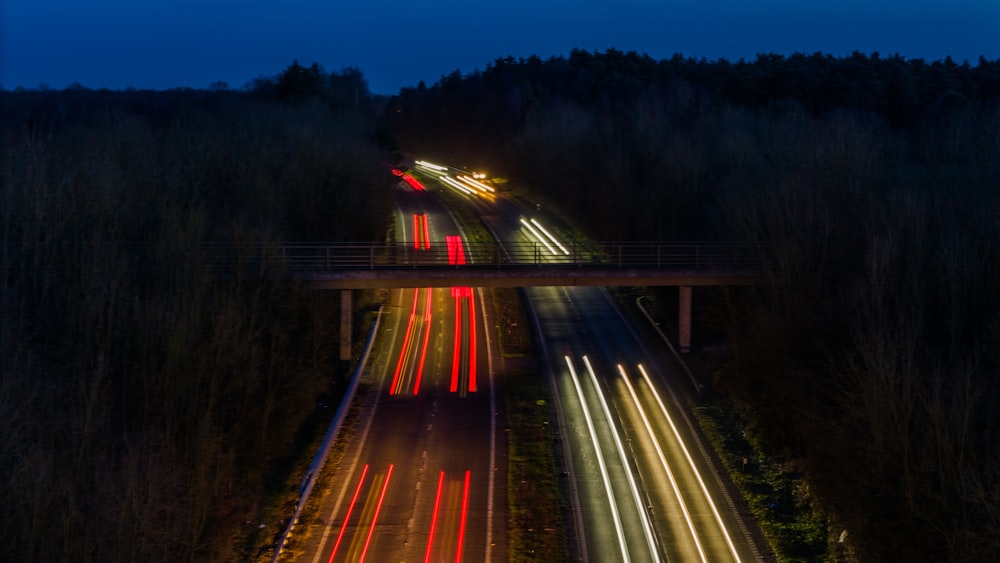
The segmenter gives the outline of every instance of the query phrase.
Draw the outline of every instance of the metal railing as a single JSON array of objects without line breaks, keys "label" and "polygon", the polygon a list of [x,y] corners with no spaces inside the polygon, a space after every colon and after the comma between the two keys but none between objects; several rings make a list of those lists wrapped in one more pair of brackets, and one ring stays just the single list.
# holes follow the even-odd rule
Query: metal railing
[{"label": "metal railing", "polygon": [[[537,267],[623,269],[752,270],[759,268],[759,252],[756,246],[733,243],[691,242],[592,242],[585,244],[572,244],[559,248],[536,242],[506,243],[462,243],[461,252],[442,243],[432,244],[430,248],[416,248],[411,244],[373,243],[323,243],[298,242],[277,244],[240,244],[206,243],[201,249],[216,270],[231,270],[239,267],[258,269],[274,268],[289,272],[306,272],[315,273],[352,270],[472,268],[514,268]],[[464,264],[455,264],[458,253],[464,256]]]}]

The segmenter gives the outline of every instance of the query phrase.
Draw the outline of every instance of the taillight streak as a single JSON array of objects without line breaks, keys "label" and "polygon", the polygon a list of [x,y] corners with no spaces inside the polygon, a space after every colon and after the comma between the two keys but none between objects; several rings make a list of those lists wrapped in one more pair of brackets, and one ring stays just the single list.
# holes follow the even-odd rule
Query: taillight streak
[{"label": "taillight streak", "polygon": [[464,539],[467,517],[468,502],[470,487],[471,475],[471,471],[467,470],[465,474],[463,493],[458,541],[456,552],[456,563],[461,563]]},{"label": "taillight streak", "polygon": [[408,357],[408,352],[414,324],[417,313],[417,306],[419,293],[419,289],[414,289],[414,297],[409,320],[405,334],[401,352],[397,364],[394,374],[393,380],[389,391],[391,395],[395,394],[398,388],[401,373]]},{"label": "taillight streak", "polygon": [[366,464],[359,479],[356,489],[349,506],[333,549],[329,558],[328,563],[333,563],[334,559],[342,540],[353,510],[362,489],[366,475],[370,466]]},{"label": "taillight streak", "polygon": [[408,174],[405,174],[401,177],[416,191],[426,191],[426,187],[412,176]]},{"label": "taillight streak", "polygon": [[415,214],[413,216],[413,245],[414,249],[430,249],[431,245],[429,237],[429,230],[427,214]]},{"label": "taillight streak", "polygon": [[422,378],[428,347],[431,328],[432,288],[425,288],[424,326],[424,336],[413,390],[413,394],[417,395]]},{"label": "taillight streak", "polygon": [[476,379],[477,375],[476,329],[474,297],[474,291],[469,287],[468,297],[469,325],[469,347],[470,351],[469,358],[469,381],[468,388],[469,392],[477,392],[477,383]]},{"label": "taillight streak", "polygon": [[[463,357],[463,334],[468,330],[468,350],[465,359],[468,363],[468,372],[469,376],[468,387],[469,392],[475,392],[477,388],[476,377],[476,348],[474,302],[474,293],[471,287],[452,287],[451,293],[455,300],[455,310],[454,345],[450,392],[457,392]],[[464,265],[466,261],[463,242],[461,236],[449,235],[446,239],[448,253],[449,265]],[[463,315],[463,305],[468,307],[468,315]],[[463,299],[469,300],[463,303]],[[467,323],[462,322],[467,319]]]},{"label": "taillight streak", "polygon": [[[471,485],[471,470],[465,470],[458,525],[455,547],[455,563],[461,563],[468,515],[468,507]],[[433,510],[431,517],[431,525],[428,534],[427,545],[425,549],[425,563],[432,562],[436,536],[442,534],[438,530],[438,524],[442,510],[441,502],[445,486],[445,473],[442,469],[439,475]],[[449,487],[450,491],[449,495],[448,508],[444,510],[449,514],[444,523],[444,534],[448,534],[454,530],[455,523],[454,518],[454,481]],[[450,547],[449,543],[439,543],[441,551]],[[444,560],[443,554],[436,560]]]},{"label": "taillight streak", "polygon": [[[423,288],[424,296],[424,320],[421,324],[421,329],[416,328],[416,319],[418,315],[418,308],[420,289],[414,289],[414,297],[409,320],[400,354],[389,391],[390,396],[402,392],[404,375],[412,364],[410,356],[416,356],[417,360],[415,377],[414,394],[417,394],[422,377],[428,348],[431,328],[432,288]],[[413,348],[417,330],[423,330],[423,336],[419,352]]]},{"label": "taillight streak", "polygon": [[393,464],[390,464],[382,487],[370,525],[363,549],[359,559],[359,563],[363,562],[369,546],[382,505],[389,483],[393,469]]},{"label": "taillight streak", "polygon": [[425,563],[429,563],[431,560],[434,536],[439,514],[441,496],[444,484],[445,473],[444,470],[440,471],[438,483],[432,515],[430,530],[428,536],[427,545],[425,553]]},{"label": "taillight streak", "polygon": [[452,371],[450,385],[450,392],[457,392],[458,386],[460,362],[461,358],[461,311],[460,301],[456,298],[455,309],[454,345]]}]

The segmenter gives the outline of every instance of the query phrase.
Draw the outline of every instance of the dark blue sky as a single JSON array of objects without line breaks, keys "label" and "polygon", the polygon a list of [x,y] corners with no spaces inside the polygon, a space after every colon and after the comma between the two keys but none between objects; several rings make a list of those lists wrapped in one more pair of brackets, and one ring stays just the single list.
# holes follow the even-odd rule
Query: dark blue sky
[{"label": "dark blue sky", "polygon": [[467,73],[503,56],[566,55],[574,48],[600,52],[612,47],[665,59],[675,53],[702,58],[752,59],[759,53],[823,52],[839,57],[855,51],[937,60],[947,57],[975,64],[981,54],[991,60],[1000,59],[1000,0],[425,0],[421,2],[383,0],[0,0],[0,85],[6,88],[48,86],[58,89],[75,82],[91,88],[203,88],[218,80],[238,88],[256,77],[276,75],[296,58],[305,65],[315,61],[331,72],[351,65],[361,69],[373,92],[390,94],[423,80],[428,84],[457,69]]}]

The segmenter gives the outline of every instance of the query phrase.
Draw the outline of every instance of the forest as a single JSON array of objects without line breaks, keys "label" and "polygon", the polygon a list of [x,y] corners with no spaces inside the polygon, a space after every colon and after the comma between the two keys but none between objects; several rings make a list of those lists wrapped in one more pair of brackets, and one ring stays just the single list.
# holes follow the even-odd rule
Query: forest
[{"label": "forest", "polygon": [[[723,342],[728,356],[715,376],[715,389],[747,418],[747,436],[781,457],[807,481],[813,503],[861,561],[988,561],[1000,550],[1000,278],[1000,61],[979,60],[977,65],[855,53],[839,58],[821,54],[761,55],[751,61],[702,61],[678,56],[664,60],[612,49],[598,54],[575,49],[568,57],[497,59],[479,72],[443,76],[437,83],[404,89],[388,103],[387,119],[402,148],[433,159],[504,171],[546,205],[563,212],[582,235],[599,240],[728,240],[758,244],[766,282],[749,289],[696,290],[694,345]],[[677,301],[665,290],[663,302]]]},{"label": "forest", "polygon": [[373,98],[356,68],[333,72],[298,63],[240,89],[0,91],[0,444],[0,543],[10,559],[26,561],[232,561],[246,555],[243,539],[256,524],[262,500],[319,399],[343,383],[337,363],[339,299],[288,285],[263,284],[248,266],[221,283],[201,249],[202,244],[302,240],[380,240],[386,232],[397,152],[498,171],[574,224],[581,236],[607,240],[722,240],[754,243],[760,247],[766,282],[750,288],[696,289],[694,346],[723,343],[726,361],[714,375],[715,391],[747,419],[746,435],[805,475],[814,503],[862,561],[985,561],[1000,553],[1000,198],[1000,60],[974,64],[865,55],[761,55],[750,61],[663,59],[613,50],[549,58],[497,59],[481,70],[407,88],[388,99]]},{"label": "forest", "polygon": [[[384,165],[389,153],[373,140],[376,119],[363,81],[356,72],[328,73],[295,65],[274,79],[263,79],[246,91],[100,91],[81,89],[0,92],[0,418],[5,422],[0,437],[0,559],[15,561],[245,561],[241,538],[256,529],[265,487],[274,488],[306,417],[316,409],[317,400],[346,382],[338,368],[339,295],[259,281],[260,270],[238,269],[222,284],[200,247],[204,244],[301,240],[371,240],[384,235],[393,183]],[[323,95],[303,94],[303,82]]]}]

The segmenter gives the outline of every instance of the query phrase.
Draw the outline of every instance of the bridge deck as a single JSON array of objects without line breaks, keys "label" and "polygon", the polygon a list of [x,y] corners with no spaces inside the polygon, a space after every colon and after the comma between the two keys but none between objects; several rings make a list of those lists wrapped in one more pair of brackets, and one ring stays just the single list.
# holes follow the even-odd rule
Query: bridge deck
[{"label": "bridge deck", "polygon": [[469,286],[504,287],[576,285],[609,286],[657,286],[745,285],[758,282],[758,250],[752,246],[720,243],[604,243],[559,247],[537,243],[493,244],[462,243],[460,249],[439,243],[428,248],[382,243],[300,243],[273,245],[204,245],[204,252],[219,272],[252,271],[263,275],[303,281],[315,287],[329,289]]}]

